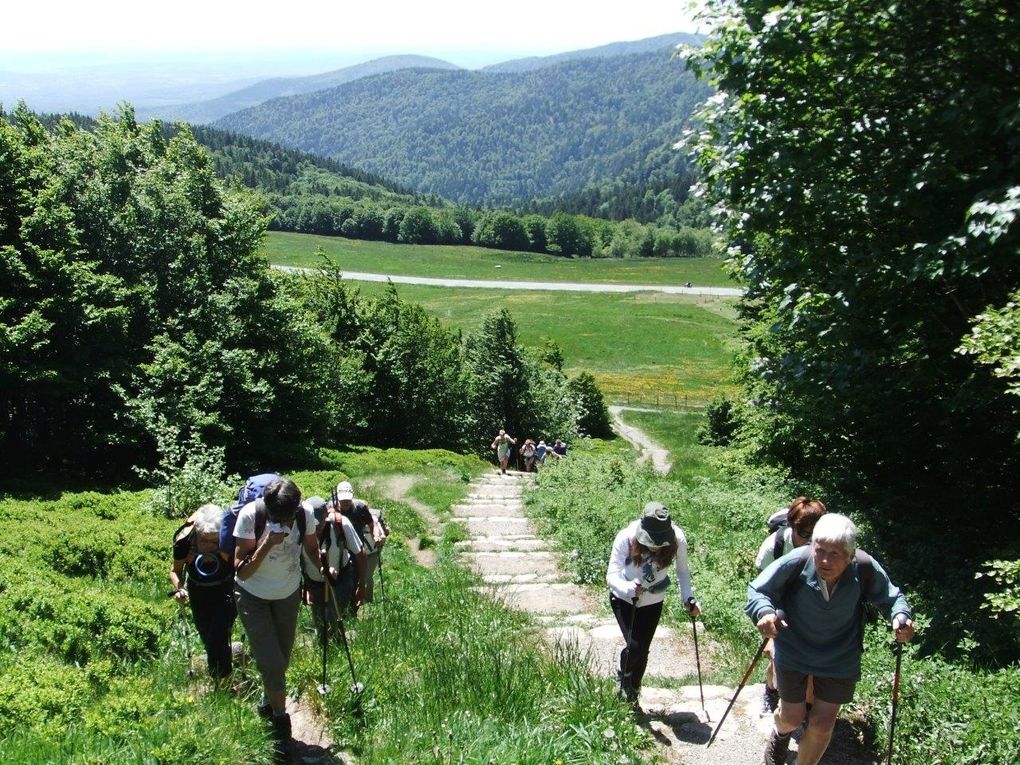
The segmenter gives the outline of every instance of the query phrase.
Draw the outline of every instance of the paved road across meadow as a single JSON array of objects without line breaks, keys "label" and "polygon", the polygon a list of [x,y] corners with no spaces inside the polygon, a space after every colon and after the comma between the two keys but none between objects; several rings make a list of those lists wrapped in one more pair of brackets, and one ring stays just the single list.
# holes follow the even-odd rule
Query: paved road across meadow
[{"label": "paved road across meadow", "polygon": [[[431,286],[518,290],[617,293],[644,292],[658,292],[670,294],[737,297],[743,294],[742,289],[725,287],[686,287],[678,285],[644,285],[589,283],[459,279],[391,275],[362,272],[342,271],[342,277],[351,281],[385,282],[389,281],[398,284],[410,284]],[[317,269],[283,266],[273,266],[280,270],[292,273],[315,273]]]}]

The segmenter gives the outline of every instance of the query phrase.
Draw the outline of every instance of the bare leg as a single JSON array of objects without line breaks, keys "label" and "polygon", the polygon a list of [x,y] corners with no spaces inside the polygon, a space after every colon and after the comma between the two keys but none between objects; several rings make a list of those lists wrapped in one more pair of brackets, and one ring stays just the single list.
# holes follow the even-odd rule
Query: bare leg
[{"label": "bare leg", "polygon": [[791,703],[781,699],[777,710],[774,714],[775,727],[779,734],[785,736],[798,728],[804,720],[806,713],[806,705],[804,702],[798,703]]},{"label": "bare leg", "polygon": [[807,728],[800,740],[797,759],[797,765],[817,765],[828,746],[841,705],[815,699],[813,705]]}]

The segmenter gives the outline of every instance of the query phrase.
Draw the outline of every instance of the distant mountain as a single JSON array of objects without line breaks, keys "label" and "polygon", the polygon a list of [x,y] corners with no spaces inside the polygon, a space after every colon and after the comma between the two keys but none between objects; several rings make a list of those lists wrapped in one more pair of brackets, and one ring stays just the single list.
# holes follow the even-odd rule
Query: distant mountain
[{"label": "distant mountain", "polygon": [[195,124],[211,123],[224,116],[262,103],[275,98],[297,95],[335,87],[362,78],[404,69],[419,68],[454,70],[460,68],[452,63],[431,57],[412,55],[389,56],[328,72],[309,76],[261,80],[249,86],[214,99],[195,103],[174,105],[140,112],[139,117],[186,121]]},{"label": "distant mountain", "polygon": [[666,48],[647,53],[572,60],[524,72],[406,70],[362,79],[331,89],[272,101],[223,118],[216,126],[340,160],[411,188],[463,202],[492,205],[513,205],[535,198],[566,194],[625,175],[642,179],[670,164],[671,172],[682,172],[683,159],[669,148],[680,135],[692,109],[709,95],[709,88],[670,59],[673,42]]},{"label": "distant mountain", "polygon": [[541,57],[531,57],[512,60],[484,67],[482,71],[499,72],[520,72],[531,71],[566,61],[587,58],[608,58],[617,56],[660,51],[666,48],[673,48],[681,44],[699,47],[704,43],[706,36],[684,33],[673,33],[635,41],[613,43],[593,48],[579,50]]}]

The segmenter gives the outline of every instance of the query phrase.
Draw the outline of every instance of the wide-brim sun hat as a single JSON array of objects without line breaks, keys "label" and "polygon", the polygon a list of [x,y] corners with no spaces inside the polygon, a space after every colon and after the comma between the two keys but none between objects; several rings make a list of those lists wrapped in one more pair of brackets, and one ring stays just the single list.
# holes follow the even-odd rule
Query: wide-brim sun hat
[{"label": "wide-brim sun hat", "polygon": [[673,544],[676,538],[672,523],[670,511],[660,502],[653,501],[647,503],[643,509],[636,536],[637,541],[642,545],[648,548],[660,548]]}]

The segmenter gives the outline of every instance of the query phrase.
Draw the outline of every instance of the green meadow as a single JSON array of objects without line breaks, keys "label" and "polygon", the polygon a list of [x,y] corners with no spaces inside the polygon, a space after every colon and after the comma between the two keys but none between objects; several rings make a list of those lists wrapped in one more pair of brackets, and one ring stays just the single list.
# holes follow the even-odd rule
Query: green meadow
[{"label": "green meadow", "polygon": [[696,286],[737,286],[723,270],[723,261],[718,258],[578,259],[571,259],[536,253],[503,251],[471,246],[434,245],[410,245],[283,232],[269,232],[263,247],[264,254],[275,265],[315,268],[323,263],[318,254],[319,248],[343,269],[350,271],[437,278],[520,280],[560,282],[594,282],[624,284],[681,285],[689,281]]},{"label": "green meadow", "polygon": [[[540,350],[547,340],[555,341],[562,349],[568,374],[587,371],[593,374],[610,402],[639,401],[652,404],[658,396],[662,405],[701,405],[721,394],[736,390],[729,380],[737,336],[731,299],[651,293],[600,293],[550,292],[395,285],[402,299],[421,304],[448,326],[470,332],[478,327],[486,313],[505,306],[518,324],[519,341],[530,349]],[[387,286],[377,283],[357,283],[364,295],[379,295]]]}]

